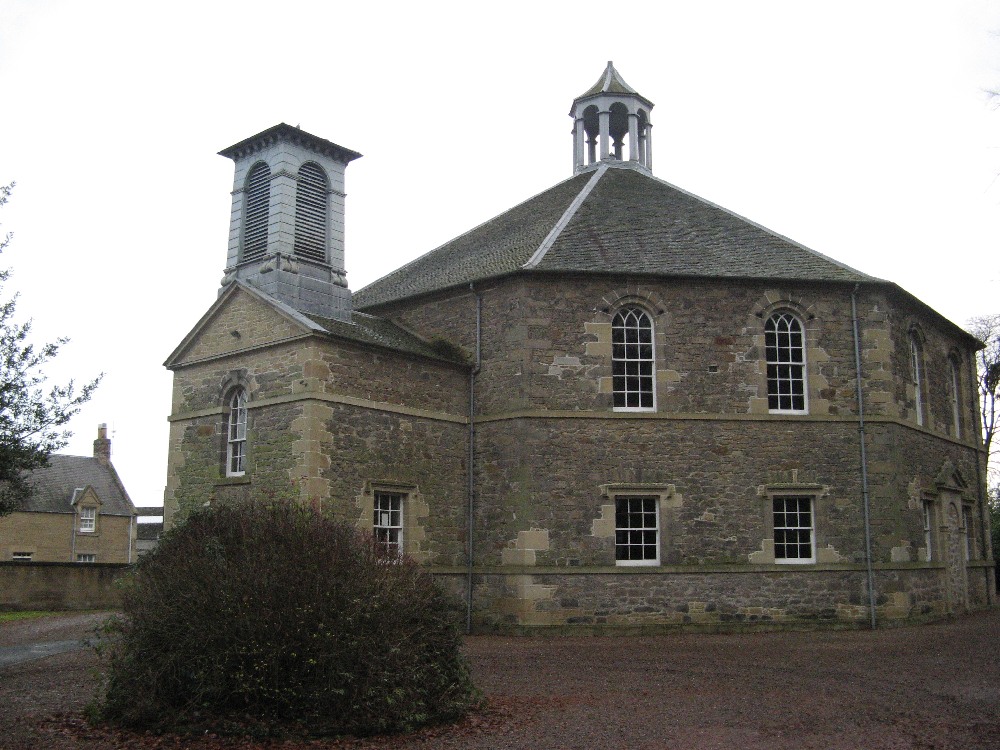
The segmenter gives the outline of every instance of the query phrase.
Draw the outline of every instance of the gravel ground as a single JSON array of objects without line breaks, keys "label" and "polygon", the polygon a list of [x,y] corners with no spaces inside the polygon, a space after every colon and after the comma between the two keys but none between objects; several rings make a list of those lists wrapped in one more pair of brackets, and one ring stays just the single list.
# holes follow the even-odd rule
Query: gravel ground
[{"label": "gravel ground", "polygon": [[[678,634],[659,637],[467,638],[466,649],[476,680],[486,697],[486,706],[455,726],[433,728],[403,737],[266,744],[237,739],[137,735],[87,727],[80,712],[94,692],[96,659],[90,651],[65,653],[0,669],[0,748],[25,750],[189,748],[203,750],[239,748],[472,748],[628,748],[635,750],[678,748],[873,750],[911,748],[1000,749],[1000,609],[939,624],[866,632],[801,632],[710,635]],[[0,646],[85,637],[101,617],[80,614],[0,625]]]}]

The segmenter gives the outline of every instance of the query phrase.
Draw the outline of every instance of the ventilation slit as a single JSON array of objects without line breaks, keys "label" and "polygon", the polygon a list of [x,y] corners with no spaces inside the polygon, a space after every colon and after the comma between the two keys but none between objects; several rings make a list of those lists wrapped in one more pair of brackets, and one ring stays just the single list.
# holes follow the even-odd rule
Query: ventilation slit
[{"label": "ventilation slit", "polygon": [[267,241],[270,195],[270,169],[266,164],[260,163],[253,168],[248,176],[245,203],[244,234],[241,261],[258,260],[264,256],[267,246]]},{"label": "ventilation slit", "polygon": [[327,181],[325,173],[317,164],[309,162],[299,169],[296,196],[296,222],[294,252],[296,256],[326,263],[327,217]]}]

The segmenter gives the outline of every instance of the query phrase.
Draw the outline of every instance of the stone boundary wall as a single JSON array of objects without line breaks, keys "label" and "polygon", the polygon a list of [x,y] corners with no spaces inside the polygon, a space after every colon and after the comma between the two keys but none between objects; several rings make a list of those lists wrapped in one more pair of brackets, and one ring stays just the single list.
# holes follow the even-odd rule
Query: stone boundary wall
[{"label": "stone boundary wall", "polygon": [[121,606],[120,589],[115,585],[118,579],[130,571],[133,566],[125,564],[89,564],[33,562],[6,562],[0,562],[0,610],[68,610],[115,609]]}]

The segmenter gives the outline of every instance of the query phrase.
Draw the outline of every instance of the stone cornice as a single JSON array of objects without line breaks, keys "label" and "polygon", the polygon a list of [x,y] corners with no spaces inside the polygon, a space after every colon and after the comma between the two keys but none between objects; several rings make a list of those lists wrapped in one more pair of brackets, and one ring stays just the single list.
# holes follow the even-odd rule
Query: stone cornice
[{"label": "stone cornice", "polygon": [[305,147],[315,152],[345,164],[362,156],[361,154],[287,124],[281,123],[218,152],[221,156],[236,160],[260,151],[282,141],[288,142]]}]

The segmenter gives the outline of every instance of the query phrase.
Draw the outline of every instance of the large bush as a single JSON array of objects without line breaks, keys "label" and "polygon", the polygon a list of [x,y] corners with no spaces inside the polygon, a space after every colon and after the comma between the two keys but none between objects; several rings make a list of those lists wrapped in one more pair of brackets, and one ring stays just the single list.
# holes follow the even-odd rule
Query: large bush
[{"label": "large bush", "polygon": [[142,559],[125,589],[122,615],[110,623],[101,645],[107,677],[104,692],[96,707],[100,718],[120,725],[158,730],[214,730],[356,735],[408,730],[423,724],[453,719],[466,712],[476,694],[460,649],[457,603],[413,562],[386,557],[366,534],[293,503],[225,505],[199,512],[164,537],[157,550]]}]

